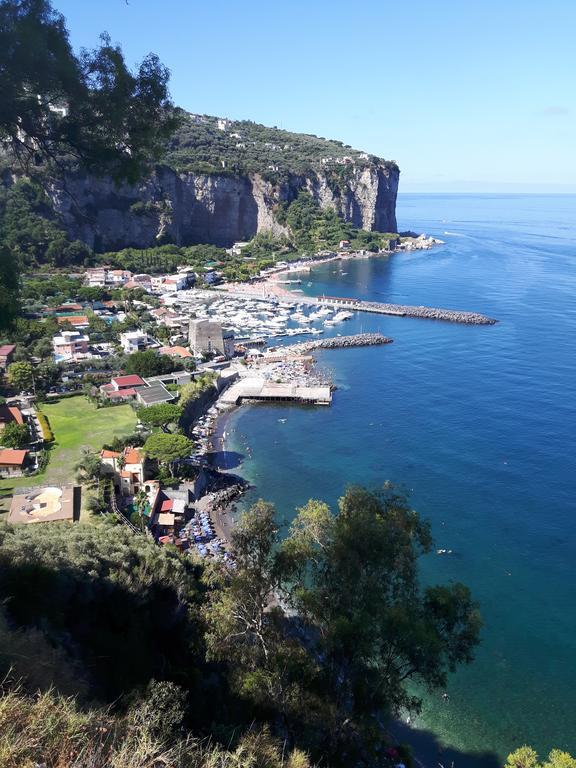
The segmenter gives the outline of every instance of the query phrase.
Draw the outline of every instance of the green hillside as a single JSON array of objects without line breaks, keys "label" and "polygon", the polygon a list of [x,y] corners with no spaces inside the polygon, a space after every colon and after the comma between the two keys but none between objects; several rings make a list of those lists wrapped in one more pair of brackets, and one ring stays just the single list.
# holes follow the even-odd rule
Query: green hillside
[{"label": "green hillside", "polygon": [[275,175],[300,174],[322,171],[336,171],[345,174],[347,169],[382,164],[395,168],[397,164],[354,149],[340,141],[330,140],[313,135],[290,132],[274,127],[267,127],[247,120],[237,121],[203,115],[197,115],[179,111],[181,123],[169,145],[169,149],[164,158],[164,163],[176,170],[201,173],[228,173],[232,174],[256,172]]}]

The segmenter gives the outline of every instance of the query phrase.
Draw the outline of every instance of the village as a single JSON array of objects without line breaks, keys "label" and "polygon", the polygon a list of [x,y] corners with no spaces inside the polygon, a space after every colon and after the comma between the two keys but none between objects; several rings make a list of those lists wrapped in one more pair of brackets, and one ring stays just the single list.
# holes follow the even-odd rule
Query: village
[{"label": "village", "polygon": [[[308,305],[299,292],[279,296],[264,289],[264,295],[241,294],[221,283],[223,277],[213,269],[199,276],[186,267],[167,275],[134,274],[129,271],[102,267],[86,269],[82,276],[83,286],[95,294],[121,289],[123,299],[81,300],[76,295],[41,309],[39,322],[56,330],[51,338],[52,374],[47,383],[41,361],[19,356],[17,343],[0,346],[2,393],[0,408],[0,498],[9,524],[85,523],[100,519],[128,527],[136,534],[152,537],[157,543],[230,564],[234,562],[229,543],[230,527],[226,512],[246,487],[241,477],[219,470],[210,459],[224,442],[214,434],[220,414],[243,403],[276,401],[325,406],[331,403],[333,386],[327,374],[316,369],[311,353],[289,342],[321,337],[325,329],[343,324],[353,312]],[[266,281],[289,266],[281,262],[258,277]]]}]

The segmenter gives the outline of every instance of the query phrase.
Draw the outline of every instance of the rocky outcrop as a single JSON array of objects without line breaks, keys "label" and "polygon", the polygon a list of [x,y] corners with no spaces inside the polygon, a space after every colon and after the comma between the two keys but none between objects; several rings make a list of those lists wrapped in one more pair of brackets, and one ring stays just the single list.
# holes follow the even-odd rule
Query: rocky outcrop
[{"label": "rocky outcrop", "polygon": [[315,172],[305,176],[292,175],[280,183],[269,182],[261,174],[231,175],[180,173],[166,167],[160,167],[140,185],[116,187],[110,179],[99,179],[80,173],[67,177],[65,185],[56,185],[49,189],[55,211],[71,238],[82,240],[97,251],[117,250],[126,247],[146,248],[166,242],[182,245],[209,243],[224,246],[253,237],[256,233],[267,229],[280,234],[285,231],[275,218],[275,208],[280,202],[293,200],[301,189],[309,191],[322,207],[333,206],[350,222],[365,229],[389,232],[397,231],[395,209],[399,173],[395,168],[383,163],[349,168],[346,181],[335,182],[330,176]]}]

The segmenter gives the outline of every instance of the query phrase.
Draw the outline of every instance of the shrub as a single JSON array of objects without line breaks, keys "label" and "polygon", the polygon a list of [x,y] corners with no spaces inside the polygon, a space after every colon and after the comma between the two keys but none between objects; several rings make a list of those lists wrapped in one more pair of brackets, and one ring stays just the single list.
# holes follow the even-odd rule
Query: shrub
[{"label": "shrub", "polygon": [[43,438],[45,442],[52,442],[54,439],[54,435],[49,424],[47,417],[42,412],[38,412],[37,416],[40,426],[42,433]]}]

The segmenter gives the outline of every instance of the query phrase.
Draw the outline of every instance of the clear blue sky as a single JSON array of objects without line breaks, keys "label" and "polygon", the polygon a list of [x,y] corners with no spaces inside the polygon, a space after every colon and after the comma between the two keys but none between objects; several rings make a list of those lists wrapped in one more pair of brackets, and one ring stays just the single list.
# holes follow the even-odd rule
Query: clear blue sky
[{"label": "clear blue sky", "polygon": [[290,0],[54,0],[54,6],[67,17],[73,47],[94,46],[103,30],[121,45],[131,65],[153,50],[170,69],[173,101],[191,111],[254,121],[341,140],[400,164],[402,191],[576,191],[576,0],[394,0]]}]

